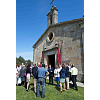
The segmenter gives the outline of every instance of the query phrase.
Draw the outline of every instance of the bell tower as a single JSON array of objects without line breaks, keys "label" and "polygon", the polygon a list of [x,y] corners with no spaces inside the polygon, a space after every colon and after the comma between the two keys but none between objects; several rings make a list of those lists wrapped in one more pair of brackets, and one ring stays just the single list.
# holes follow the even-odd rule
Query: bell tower
[{"label": "bell tower", "polygon": [[55,5],[54,7],[52,7],[47,15],[47,28],[51,25],[53,25],[57,23],[58,23],[58,10]]}]

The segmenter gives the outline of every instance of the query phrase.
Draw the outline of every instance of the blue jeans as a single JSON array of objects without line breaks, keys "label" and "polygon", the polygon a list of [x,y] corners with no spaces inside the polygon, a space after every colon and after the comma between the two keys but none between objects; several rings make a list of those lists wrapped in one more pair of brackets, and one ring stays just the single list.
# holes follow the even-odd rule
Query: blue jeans
[{"label": "blue jeans", "polygon": [[37,96],[38,98],[40,94],[39,90],[40,92],[40,83],[42,86],[42,97],[46,96],[45,95],[45,79],[43,79],[39,78],[37,81]]},{"label": "blue jeans", "polygon": [[60,77],[56,77],[57,86],[59,86],[58,82],[58,80],[60,84]]}]

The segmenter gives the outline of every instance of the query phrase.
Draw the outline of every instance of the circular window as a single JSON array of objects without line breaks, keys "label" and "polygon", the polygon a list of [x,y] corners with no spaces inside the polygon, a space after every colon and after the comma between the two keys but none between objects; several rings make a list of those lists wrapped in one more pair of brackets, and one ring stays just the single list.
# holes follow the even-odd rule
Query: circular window
[{"label": "circular window", "polygon": [[54,32],[50,32],[49,34],[48,32],[47,40],[48,42],[52,42],[54,38]]}]

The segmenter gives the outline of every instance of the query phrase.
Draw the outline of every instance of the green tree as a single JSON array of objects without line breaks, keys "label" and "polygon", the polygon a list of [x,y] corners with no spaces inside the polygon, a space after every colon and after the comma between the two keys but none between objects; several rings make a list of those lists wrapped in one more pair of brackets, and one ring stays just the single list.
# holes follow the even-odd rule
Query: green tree
[{"label": "green tree", "polygon": [[21,65],[21,63],[17,57],[16,58],[16,63],[17,65]]},{"label": "green tree", "polygon": [[21,65],[22,63],[27,64],[31,64],[32,63],[31,60],[26,60],[22,57],[20,55],[18,59],[16,56],[16,63],[17,65]]},{"label": "green tree", "polygon": [[33,65],[33,62],[30,63]]},{"label": "green tree", "polygon": [[26,60],[26,64],[31,64],[31,60]]},{"label": "green tree", "polygon": [[22,57],[20,55],[18,59],[21,64],[24,63],[25,65],[25,59]]}]

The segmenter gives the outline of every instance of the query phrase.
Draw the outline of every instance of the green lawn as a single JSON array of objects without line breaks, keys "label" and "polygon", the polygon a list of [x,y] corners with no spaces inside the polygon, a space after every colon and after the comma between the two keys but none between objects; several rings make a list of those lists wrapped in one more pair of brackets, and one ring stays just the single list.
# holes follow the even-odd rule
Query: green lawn
[{"label": "green lawn", "polygon": [[[56,87],[56,83],[54,80],[54,85],[53,86],[51,85],[46,84],[45,89],[45,96],[44,100],[84,100],[84,88],[82,87],[78,87],[78,91],[77,91],[72,88],[70,88],[69,90],[65,90],[67,91],[60,93],[59,90],[61,89]],[[40,100],[44,98],[41,98],[41,94],[39,98],[37,98],[33,90],[34,90],[33,84],[33,80],[31,77],[30,86],[30,90],[31,91],[27,92],[24,86],[16,86],[16,100],[36,100],[34,99]],[[40,86],[40,95],[42,92],[42,86]],[[48,84],[48,79],[46,81]]]}]

